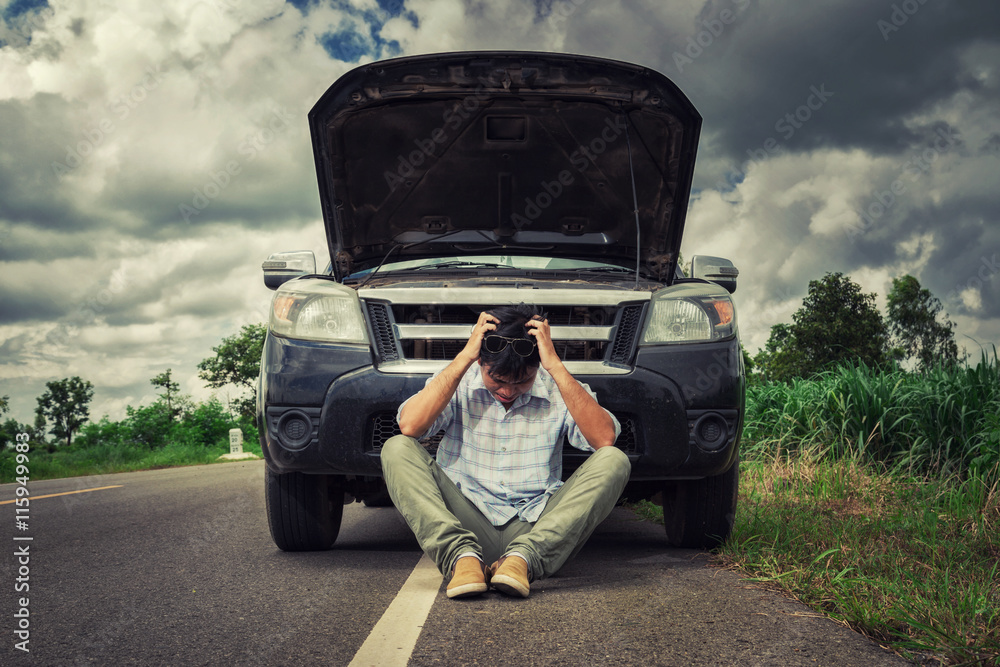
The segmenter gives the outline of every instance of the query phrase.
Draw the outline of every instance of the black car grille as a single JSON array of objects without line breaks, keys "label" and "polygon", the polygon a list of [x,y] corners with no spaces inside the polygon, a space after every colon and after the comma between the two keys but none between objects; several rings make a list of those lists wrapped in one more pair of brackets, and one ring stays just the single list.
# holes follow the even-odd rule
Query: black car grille
[{"label": "black car grille", "polygon": [[610,362],[618,364],[629,364],[637,342],[637,337],[642,321],[643,305],[638,304],[624,307],[621,313],[617,331],[609,358]]},{"label": "black car grille", "polygon": [[[369,416],[370,440],[371,451],[378,453],[386,441],[392,437],[401,434],[394,412],[382,412]],[[441,431],[434,435],[420,442],[434,452],[445,432]]]},{"label": "black car grille", "polygon": [[[382,412],[370,415],[370,450],[376,453],[380,452],[383,445],[389,438],[401,434],[393,412]],[[621,433],[614,444],[627,454],[641,454],[636,434],[635,421],[631,416],[614,413],[621,425]],[[421,441],[426,446],[434,452],[443,435],[443,430],[434,435]]]},{"label": "black car grille", "polygon": [[373,342],[380,360],[384,362],[395,361],[400,358],[399,352],[393,332],[388,307],[385,303],[375,302],[368,302],[367,306],[369,319],[374,337]]},{"label": "black car grille", "polygon": [[634,418],[616,413],[615,416],[618,420],[621,427],[621,431],[614,445],[619,448],[627,454],[641,454],[637,439]]},{"label": "black car grille", "polygon": [[[366,300],[366,308],[374,347],[380,364],[414,360],[450,361],[465,347],[468,335],[477,319],[481,306],[460,305],[392,304],[384,301]],[[633,359],[644,317],[644,302],[610,306],[544,306],[550,325],[571,333],[554,338],[555,349],[563,361],[602,362],[618,366],[629,365]],[[589,331],[606,329],[609,333],[607,338],[581,334],[574,339],[573,331]],[[412,332],[415,326],[426,335]]]}]

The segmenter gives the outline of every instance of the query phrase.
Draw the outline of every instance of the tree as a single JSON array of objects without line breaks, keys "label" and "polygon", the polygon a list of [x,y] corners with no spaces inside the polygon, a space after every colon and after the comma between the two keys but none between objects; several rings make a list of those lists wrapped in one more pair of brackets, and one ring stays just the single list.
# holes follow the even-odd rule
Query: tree
[{"label": "tree", "polygon": [[89,404],[93,396],[93,384],[76,376],[75,377],[46,383],[47,391],[37,399],[38,405],[35,413],[41,418],[53,422],[49,432],[57,438],[65,438],[67,446],[72,443],[72,434],[89,419]]},{"label": "tree", "polygon": [[0,451],[6,448],[9,443],[14,443],[17,435],[20,431],[20,426],[16,420],[11,418],[9,418],[0,424]]},{"label": "tree", "polygon": [[828,273],[823,279],[810,281],[807,295],[798,311],[793,316],[793,323],[774,325],[765,348],[755,359],[765,377],[777,380],[788,380],[811,375],[838,362],[852,360],[875,366],[883,365],[887,360],[888,333],[881,315],[875,306],[875,294],[862,294],[861,287],[840,273]]},{"label": "tree", "polygon": [[[8,443],[14,442],[17,433],[19,433],[19,424],[13,419],[8,419],[0,425],[0,450],[6,447]],[[9,411],[9,395],[0,396],[0,418]]]},{"label": "tree", "polygon": [[259,375],[261,358],[266,331],[266,327],[261,324],[249,324],[243,326],[238,334],[224,338],[220,346],[212,348],[216,356],[205,359],[199,363],[199,377],[206,381],[210,387],[217,388],[230,384],[250,390],[252,396],[242,398],[235,402],[240,414],[251,418],[255,418],[257,379]]},{"label": "tree", "polygon": [[44,435],[47,425],[47,421],[45,415],[36,410],[36,414],[33,426],[35,434],[36,434],[39,440],[44,440]]},{"label": "tree", "polygon": [[792,343],[793,334],[791,324],[779,323],[772,326],[769,338],[764,347],[754,357],[755,366],[759,375],[765,380],[774,379],[787,379],[801,375],[799,371],[804,365],[803,355]]},{"label": "tree", "polygon": [[123,423],[125,436],[130,444],[140,444],[150,449],[156,449],[164,447],[170,440],[173,434],[172,430],[176,423],[163,402],[157,401],[150,405],[136,408],[130,405],[125,408],[127,416]]},{"label": "tree", "polygon": [[172,419],[176,418],[181,412],[180,407],[174,407],[174,401],[176,400],[179,389],[179,383],[172,381],[171,376],[173,370],[168,368],[167,370],[151,379],[150,382],[153,386],[164,388],[164,393],[160,395],[166,403],[168,413]]},{"label": "tree", "polygon": [[942,323],[937,320],[942,308],[941,302],[926,289],[921,288],[919,281],[911,275],[905,275],[901,278],[894,278],[887,299],[887,317],[894,344],[902,350],[902,359],[916,359],[919,370],[927,370],[939,362],[954,363],[958,358],[958,349],[954,339],[954,323],[947,319],[947,312]]}]

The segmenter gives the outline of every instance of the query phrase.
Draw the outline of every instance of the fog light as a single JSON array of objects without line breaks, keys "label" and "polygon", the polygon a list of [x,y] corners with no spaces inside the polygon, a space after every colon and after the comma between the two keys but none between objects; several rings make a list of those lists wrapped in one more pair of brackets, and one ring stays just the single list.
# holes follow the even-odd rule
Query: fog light
[{"label": "fog light", "polygon": [[697,445],[703,449],[710,451],[720,450],[726,443],[729,435],[727,422],[723,416],[716,413],[708,413],[699,417],[693,426],[693,434]]},{"label": "fog light", "polygon": [[307,415],[298,411],[289,411],[281,416],[278,422],[278,431],[282,444],[289,449],[300,449],[306,446],[312,438],[312,432],[311,421]]}]

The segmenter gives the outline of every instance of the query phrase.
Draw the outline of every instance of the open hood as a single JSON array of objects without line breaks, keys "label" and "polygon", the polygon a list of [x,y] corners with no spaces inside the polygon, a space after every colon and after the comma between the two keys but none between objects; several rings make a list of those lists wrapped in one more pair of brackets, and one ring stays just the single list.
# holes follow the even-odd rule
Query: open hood
[{"label": "open hood", "polygon": [[468,52],[416,56],[376,62],[352,70],[336,81],[309,113],[322,207],[336,277],[376,266],[392,251],[388,261],[447,255],[499,254],[551,256],[593,260],[634,268],[638,254],[645,273],[663,279],[673,275],[684,226],[701,119],[689,100],[663,75],[641,66],[583,56],[521,52]]}]

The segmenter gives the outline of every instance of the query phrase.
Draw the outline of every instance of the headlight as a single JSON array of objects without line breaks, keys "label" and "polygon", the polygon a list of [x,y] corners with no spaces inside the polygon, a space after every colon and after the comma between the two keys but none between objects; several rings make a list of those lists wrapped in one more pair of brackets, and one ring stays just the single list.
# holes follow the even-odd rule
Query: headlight
[{"label": "headlight", "polygon": [[275,334],[295,339],[352,343],[368,343],[366,329],[359,300],[355,291],[334,282],[317,280],[298,280],[285,283],[275,294],[270,315],[270,330]]},{"label": "headlight", "polygon": [[672,298],[668,297],[653,300],[649,318],[642,341],[643,344],[708,341],[719,340],[730,337],[736,333],[736,321],[734,304],[730,298],[721,296]]}]

